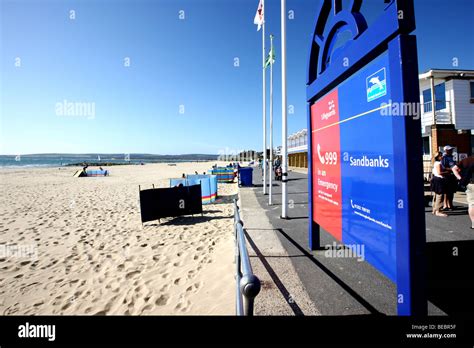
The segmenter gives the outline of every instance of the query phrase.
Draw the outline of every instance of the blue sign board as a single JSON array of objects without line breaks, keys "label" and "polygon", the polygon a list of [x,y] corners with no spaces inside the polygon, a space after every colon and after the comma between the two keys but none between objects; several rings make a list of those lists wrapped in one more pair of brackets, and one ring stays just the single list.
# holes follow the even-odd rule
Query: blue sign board
[{"label": "blue sign board", "polygon": [[[309,56],[307,97],[308,103],[308,128],[312,134],[308,137],[309,181],[309,242],[311,250],[320,247],[319,234],[322,229],[347,246],[364,251],[366,260],[397,285],[397,308],[400,315],[426,314],[426,300],[423,284],[425,234],[421,150],[421,127],[417,115],[391,115],[392,108],[419,101],[416,38],[408,34],[415,28],[412,1],[392,1],[374,25],[375,29],[369,28],[359,11],[362,1],[353,1],[350,9],[343,9],[341,0],[323,1],[317,20]],[[352,32],[352,38],[341,49],[332,49],[339,33],[346,30]]]}]

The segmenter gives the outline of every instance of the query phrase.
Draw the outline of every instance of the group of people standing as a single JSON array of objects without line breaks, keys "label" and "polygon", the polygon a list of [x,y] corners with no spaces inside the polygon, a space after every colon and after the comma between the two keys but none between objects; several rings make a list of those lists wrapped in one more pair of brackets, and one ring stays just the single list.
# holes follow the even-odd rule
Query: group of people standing
[{"label": "group of people standing", "polygon": [[471,229],[474,229],[474,156],[467,157],[458,163],[454,160],[453,153],[453,147],[448,145],[443,148],[444,153],[438,152],[434,157],[434,161],[432,173],[431,188],[434,193],[432,213],[437,216],[444,217],[448,216],[445,212],[453,211],[454,207],[453,203],[454,195],[457,191],[466,191],[467,201],[469,208],[469,215],[471,219]]},{"label": "group of people standing", "polygon": [[457,190],[458,185],[457,183],[457,179],[454,175],[452,169],[456,164],[453,157],[453,148],[448,145],[444,147],[444,155],[442,152],[438,152],[434,157],[434,163],[432,173],[431,189],[434,193],[433,202],[433,214],[439,216],[445,217],[448,215],[441,211],[450,211],[454,208],[453,204],[454,194]]}]

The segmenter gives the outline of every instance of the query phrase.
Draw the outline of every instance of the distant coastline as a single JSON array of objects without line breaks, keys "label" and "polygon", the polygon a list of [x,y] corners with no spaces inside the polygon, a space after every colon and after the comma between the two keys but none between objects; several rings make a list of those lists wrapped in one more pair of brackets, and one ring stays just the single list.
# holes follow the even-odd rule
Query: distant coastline
[{"label": "distant coastline", "polygon": [[142,154],[130,154],[98,153],[76,154],[48,153],[48,154],[4,155],[0,155],[0,167],[57,167],[82,166],[84,163],[90,166],[104,166],[127,165],[135,165],[151,163],[169,163],[215,161],[220,156],[211,154],[192,154],[170,155]]}]

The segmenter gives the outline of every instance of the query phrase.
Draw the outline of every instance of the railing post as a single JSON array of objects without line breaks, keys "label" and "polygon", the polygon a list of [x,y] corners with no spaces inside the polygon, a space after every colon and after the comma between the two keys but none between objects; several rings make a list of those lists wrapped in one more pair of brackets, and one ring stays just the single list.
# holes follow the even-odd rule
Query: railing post
[{"label": "railing post", "polygon": [[260,291],[261,287],[260,280],[253,274],[245,242],[245,237],[243,229],[243,222],[241,221],[236,199],[234,202],[234,223],[236,248],[236,256],[235,260],[236,264],[236,311],[237,315],[253,316],[254,312],[254,300]]},{"label": "railing post", "polygon": [[249,275],[245,275],[241,278],[240,283],[240,290],[244,297],[244,312],[246,316],[253,316],[254,312],[254,300],[260,291],[261,287],[259,279],[255,275],[251,274]]}]

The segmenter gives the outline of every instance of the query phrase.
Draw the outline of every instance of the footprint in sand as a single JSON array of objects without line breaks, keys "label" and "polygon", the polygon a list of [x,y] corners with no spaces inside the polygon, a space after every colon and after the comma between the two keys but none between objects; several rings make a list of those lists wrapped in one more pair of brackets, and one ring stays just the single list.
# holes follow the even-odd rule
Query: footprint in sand
[{"label": "footprint in sand", "polygon": [[165,292],[169,290],[168,289],[170,288],[170,285],[169,284],[165,284],[159,291],[161,292]]},{"label": "footprint in sand", "polygon": [[189,272],[188,270],[187,279],[191,279],[191,278],[195,277],[196,273],[196,271],[194,270],[190,270]]},{"label": "footprint in sand", "polygon": [[186,302],[181,302],[176,305],[175,310],[180,310],[182,312],[186,312],[190,309],[188,309],[191,304],[189,300],[184,301]]},{"label": "footprint in sand", "polygon": [[159,246],[163,246],[166,244],[164,243],[161,243],[157,244],[153,246],[152,247],[153,250],[159,247]]},{"label": "footprint in sand", "polygon": [[33,305],[34,307],[38,307],[44,304],[44,301],[39,301],[41,302],[38,302]]},{"label": "footprint in sand", "polygon": [[141,311],[141,315],[142,314],[146,311],[148,311],[152,309],[152,305],[148,304],[146,305],[145,305]]},{"label": "footprint in sand", "polygon": [[174,284],[177,285],[181,285],[183,282],[182,278],[177,278],[174,280]]},{"label": "footprint in sand", "polygon": [[186,292],[195,292],[200,288],[201,284],[200,283],[196,283],[194,284],[189,286],[186,290]]},{"label": "footprint in sand", "polygon": [[165,294],[163,294],[155,300],[155,305],[159,306],[163,306],[167,304],[169,299],[169,295]]},{"label": "footprint in sand", "polygon": [[126,274],[126,279],[129,279],[134,277],[138,275],[139,273],[140,275],[140,271],[133,271]]},{"label": "footprint in sand", "polygon": [[68,302],[61,307],[61,309],[62,311],[66,310],[72,305],[72,301],[70,301]]}]

